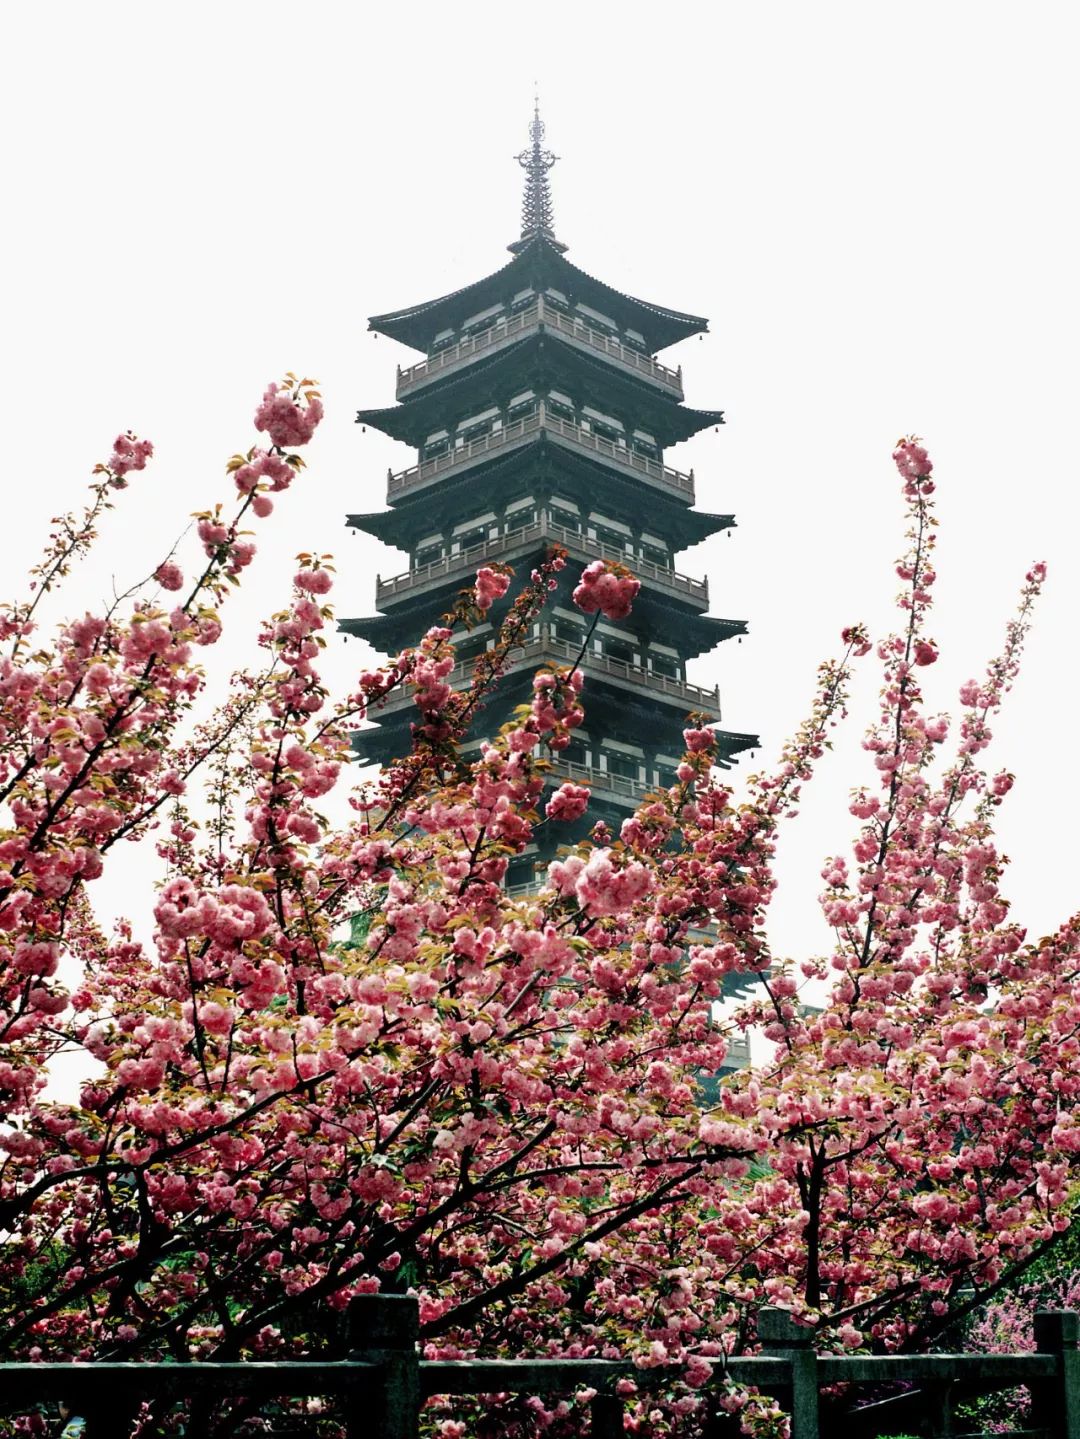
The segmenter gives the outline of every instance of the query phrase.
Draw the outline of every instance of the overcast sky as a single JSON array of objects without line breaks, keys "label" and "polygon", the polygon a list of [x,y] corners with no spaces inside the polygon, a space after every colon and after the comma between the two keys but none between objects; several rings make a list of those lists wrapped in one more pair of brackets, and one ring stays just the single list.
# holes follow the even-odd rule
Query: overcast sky
[{"label": "overcast sky", "polygon": [[[535,79],[557,164],[552,177],[557,232],[577,265],[642,298],[711,317],[711,332],[665,354],[684,367],[688,403],[725,409],[728,424],[668,453],[670,463],[696,471],[701,508],[737,513],[739,528],[682,555],[680,569],[709,576],[715,614],[749,619],[750,637],[699,661],[690,678],[721,685],[727,725],[760,733],[769,757],[805,711],[816,664],[852,619],[889,624],[902,515],[889,451],[902,431],[925,435],[940,476],[940,663],[927,682],[942,708],[994,650],[1029,562],[1045,557],[1051,570],[1035,639],[999,735],[995,760],[1019,776],[1001,821],[1018,917],[1040,934],[1080,904],[1075,876],[1077,535],[1076,469],[1077,291],[1075,12],[1063,4],[567,4],[217,4],[151,5],[96,2],[10,7],[3,56],[3,395],[7,507],[0,535],[5,592],[14,592],[56,510],[80,502],[89,470],[126,426],[154,440],[158,455],[109,522],[107,545],[71,587],[69,609],[151,570],[193,511],[227,495],[224,459],[253,442],[250,416],[265,382],[289,368],[320,377],[329,410],[303,479],[262,526],[261,557],[231,620],[217,675],[242,662],[258,616],[286,598],[289,556],[302,548],[338,553],[340,614],[371,614],[375,573],[403,569],[403,556],[344,530],[344,514],[383,506],[386,469],[411,463],[407,449],[353,424],[355,409],[392,402],[395,366],[416,356],[366,331],[366,316],[429,299],[499,268],[518,229],[521,170]],[[875,707],[873,681],[861,687],[843,742],[786,841],[772,935],[780,953],[823,944],[813,905],[821,856],[839,851],[852,832],[843,797],[866,773],[858,740]],[[335,642],[327,669],[343,685],[367,653]]]}]

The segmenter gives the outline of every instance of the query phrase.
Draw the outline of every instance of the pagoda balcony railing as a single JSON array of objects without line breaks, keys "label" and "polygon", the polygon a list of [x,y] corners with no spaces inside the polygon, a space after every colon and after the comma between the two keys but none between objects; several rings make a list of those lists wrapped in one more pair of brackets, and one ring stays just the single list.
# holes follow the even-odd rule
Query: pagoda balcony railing
[{"label": "pagoda balcony railing", "polygon": [[724,1065],[724,1069],[744,1069],[749,1067],[751,1062],[751,1051],[749,1039],[744,1035],[733,1035],[728,1036]]},{"label": "pagoda balcony railing", "polygon": [[387,492],[390,500],[406,492],[422,488],[441,476],[459,471],[495,452],[506,452],[529,442],[542,430],[570,450],[593,457],[600,455],[651,483],[694,502],[694,472],[684,473],[664,465],[661,461],[610,441],[552,413],[541,401],[534,412],[487,434],[397,473],[388,472]]},{"label": "pagoda balcony railing", "polygon": [[634,805],[638,804],[646,794],[656,790],[657,785],[611,773],[592,766],[565,759],[558,754],[551,757],[551,775],[560,779],[589,784],[594,792],[604,791]]},{"label": "pagoda balcony railing", "polygon": [[[685,705],[687,709],[710,713],[715,720],[721,718],[719,687],[706,688],[656,673],[645,668],[589,650],[580,658],[580,668],[587,674],[608,676],[648,695],[659,695]],[[573,664],[581,653],[581,643],[575,644],[556,636],[548,626],[542,626],[542,634],[512,651],[505,672],[550,659]],[[463,689],[471,682],[479,656],[471,656],[457,663],[445,678],[453,689]],[[378,712],[386,713],[413,703],[411,692],[395,691]]]},{"label": "pagoda balcony railing", "polygon": [[545,301],[541,296],[524,311],[505,317],[476,335],[468,336],[406,369],[398,368],[396,394],[399,400],[436,378],[458,371],[478,356],[496,353],[518,339],[542,328],[550,329],[579,347],[604,355],[621,368],[651,381],[681,400],[684,394],[681,367],[673,370],[661,364],[651,356],[640,352]]},{"label": "pagoda balcony railing", "polygon": [[610,560],[627,566],[640,578],[681,598],[689,598],[704,611],[708,606],[708,579],[691,577],[644,559],[638,559],[611,545],[554,523],[543,511],[535,522],[387,579],[376,576],[376,603],[378,607],[407,593],[424,589],[440,579],[475,568],[479,562],[497,557],[539,540],[549,539],[580,555]]}]

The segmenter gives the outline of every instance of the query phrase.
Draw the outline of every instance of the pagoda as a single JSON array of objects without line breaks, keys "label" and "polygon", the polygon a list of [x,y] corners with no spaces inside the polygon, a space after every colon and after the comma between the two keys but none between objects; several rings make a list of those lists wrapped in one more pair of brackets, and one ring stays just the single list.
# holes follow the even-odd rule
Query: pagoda
[{"label": "pagoda", "polygon": [[[587,783],[593,795],[582,829],[604,819],[614,831],[650,790],[673,783],[687,713],[704,714],[717,732],[719,766],[757,744],[757,736],[720,729],[720,693],[687,680],[687,662],[747,629],[744,621],[709,617],[708,581],[675,568],[678,552],[736,524],[733,516],[696,510],[694,476],[666,464],[667,449],[706,427],[723,423],[723,412],[686,407],[681,372],[658,361],[656,353],[707,328],[707,320],[627,296],[572,265],[555,235],[548,173],[556,157],[543,147],[544,126],[536,110],[530,128],[531,145],[518,158],[526,173],[522,225],[510,262],[478,282],[435,300],[370,318],[369,328],[421,352],[423,359],[398,373],[395,406],[361,411],[356,418],[415,448],[416,463],[388,476],[388,510],[348,516],[348,524],[409,553],[409,569],[376,582],[376,616],[342,621],[341,629],[391,653],[416,640],[485,563],[507,562],[526,574],[553,543],[569,553],[559,588],[482,711],[464,749],[492,733],[527,696],[536,667],[571,664],[581,651],[588,623],[569,598],[583,567],[598,558],[618,561],[636,573],[642,587],[627,621],[598,623],[583,657],[585,721],[570,748],[552,756],[551,781]],[[376,726],[356,735],[358,757],[373,764],[407,752],[415,706],[404,694],[375,711]],[[496,606],[490,621],[457,638],[452,685],[468,684],[476,654],[491,645],[500,617]],[[513,862],[510,888],[527,887],[552,854],[541,845]],[[560,824],[550,846],[576,838],[574,827]]]}]

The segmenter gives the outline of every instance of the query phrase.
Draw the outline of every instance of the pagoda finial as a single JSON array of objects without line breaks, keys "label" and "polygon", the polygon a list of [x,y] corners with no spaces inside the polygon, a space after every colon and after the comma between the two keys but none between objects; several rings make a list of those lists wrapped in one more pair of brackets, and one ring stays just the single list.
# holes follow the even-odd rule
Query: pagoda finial
[{"label": "pagoda finial", "polygon": [[516,252],[526,244],[540,234],[555,243],[560,250],[565,248],[554,241],[553,224],[553,208],[548,177],[548,172],[560,157],[542,147],[546,127],[540,117],[538,93],[534,97],[534,113],[529,129],[531,145],[515,157],[526,172],[525,188],[522,209],[521,239],[509,248]]}]

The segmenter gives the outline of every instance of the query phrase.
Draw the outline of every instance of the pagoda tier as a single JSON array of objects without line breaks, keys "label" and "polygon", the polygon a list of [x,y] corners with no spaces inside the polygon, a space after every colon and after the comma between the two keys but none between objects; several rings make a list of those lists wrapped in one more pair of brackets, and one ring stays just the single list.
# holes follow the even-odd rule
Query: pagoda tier
[{"label": "pagoda tier", "polygon": [[[586,728],[575,737],[574,749],[554,759],[583,765],[604,777],[597,789],[612,790],[617,807],[636,804],[649,788],[673,783],[677,756],[669,751],[681,748],[681,729],[690,714],[703,717],[715,726],[722,716],[719,687],[704,688],[647,667],[647,657],[628,651],[628,659],[616,659],[605,651],[603,634],[595,634],[586,644],[584,628],[575,636],[573,623],[558,609],[555,615],[535,623],[529,640],[513,652],[506,672],[485,701],[480,729],[498,728],[529,695],[533,672],[539,667],[579,665],[587,684]],[[373,715],[379,726],[358,737],[370,761],[382,761],[409,751],[411,724],[418,718],[410,688],[392,694]],[[446,681],[457,691],[469,687],[486,635],[474,635]],[[721,764],[724,768],[736,754],[756,746],[756,736],[717,729]],[[619,765],[611,761],[612,749],[632,758]],[[618,785],[607,782],[617,775]]]},{"label": "pagoda tier", "polygon": [[445,344],[422,361],[397,372],[396,396],[400,401],[434,381],[453,376],[480,357],[490,356],[542,331],[587,354],[603,355],[619,372],[658,387],[661,393],[683,399],[682,369],[671,369],[624,336],[621,340],[610,328],[586,323],[579,313],[571,313],[562,303],[538,294],[535,299],[496,317],[494,323]]},{"label": "pagoda tier", "polygon": [[[462,484],[439,489],[428,497],[423,504],[364,514],[351,514],[346,517],[347,526],[369,534],[395,548],[412,551],[419,539],[431,532],[433,527],[452,529],[461,516],[463,503],[471,497],[469,489]],[[696,545],[714,534],[735,528],[734,516],[687,509],[674,509],[660,517],[654,512],[663,506],[655,502],[651,522],[671,538],[676,553]],[[507,511],[503,507],[531,497],[540,508],[550,505],[556,494],[552,480],[539,473],[530,474],[524,465],[515,465],[510,472],[517,483],[500,490],[501,512],[505,518]],[[596,498],[605,500],[605,506],[632,529],[641,532],[640,504],[622,509],[629,496],[617,488],[613,494],[601,494],[597,489]]]},{"label": "pagoda tier", "polygon": [[[376,616],[342,621],[341,629],[389,652],[407,647],[448,609],[482,564],[507,563],[526,576],[554,545],[569,557],[545,608],[480,709],[463,743],[466,755],[527,700],[536,667],[579,664],[585,678],[585,723],[570,748],[551,756],[551,780],[588,782],[593,796],[586,819],[547,831],[517,864],[525,884],[553,850],[603,818],[614,830],[647,793],[674,782],[687,715],[701,715],[716,731],[720,766],[757,745],[757,736],[720,729],[720,692],[700,687],[687,675],[687,661],[746,630],[745,621],[710,618],[708,581],[675,565],[678,553],[735,523],[732,515],[696,512],[694,476],[666,464],[665,449],[724,419],[722,411],[686,407],[681,373],[657,362],[654,352],[707,328],[706,320],[626,296],[573,266],[555,239],[546,174],[554,157],[538,148],[544,126],[535,118],[521,237],[508,264],[475,284],[423,305],[371,318],[370,328],[424,352],[425,359],[398,374],[397,405],[359,411],[358,419],[415,448],[416,464],[388,476],[388,511],[348,516],[348,523],[404,550],[409,567],[376,583]],[[631,615],[617,623],[600,616],[592,628],[570,597],[583,568],[597,559],[624,564],[642,581]],[[416,709],[407,690],[372,713],[375,726],[356,735],[357,755],[371,763],[407,753]],[[470,684],[478,656],[490,646],[514,591],[482,623],[454,639],[457,661],[449,681],[456,689]]]},{"label": "pagoda tier", "polygon": [[[669,628],[664,634],[670,648],[681,660],[692,659],[709,652],[725,640],[747,634],[748,627],[745,621],[722,619],[706,615],[696,615],[689,618],[677,616],[681,630],[673,634]],[[361,638],[383,653],[396,653],[416,640],[419,632],[416,621],[420,616],[403,614],[398,611],[393,613],[349,618],[339,621],[339,631],[345,636]],[[433,611],[425,608],[421,613],[427,622],[431,622]]]},{"label": "pagoda tier", "polygon": [[[530,523],[452,554],[412,567],[388,578],[377,577],[376,605],[408,643],[425,630],[435,617],[451,608],[456,593],[471,583],[479,565],[497,562],[511,565],[519,573],[528,574],[553,544],[565,549],[571,561],[556,594],[570,604],[569,593],[585,565],[595,559],[618,558],[623,551],[551,521],[543,509]],[[746,633],[745,621],[719,620],[704,614],[708,606],[708,581],[643,559],[629,560],[642,584],[632,615],[621,626],[647,648],[658,642],[673,653],[698,654],[721,639]],[[351,631],[372,639],[371,632],[352,627],[358,622],[345,622]],[[387,639],[391,629],[384,628],[380,638]],[[708,619],[707,625],[697,626],[698,619]]]},{"label": "pagoda tier", "polygon": [[610,334],[643,354],[652,354],[709,327],[706,319],[635,299],[599,281],[569,262],[559,247],[543,234],[528,239],[508,264],[482,280],[437,299],[369,319],[369,328],[430,356],[497,323],[500,318],[524,310],[539,296],[588,326]]},{"label": "pagoda tier", "polygon": [[[431,385],[392,407],[359,411],[357,419],[421,450],[423,459],[491,431],[493,420],[505,425],[521,417],[542,396],[567,419],[660,459],[663,448],[686,439],[700,430],[723,422],[723,412],[689,409],[672,393],[664,392],[631,374],[624,375],[604,357],[580,352],[540,330],[497,352],[481,354],[455,375]],[[605,412],[598,410],[595,397],[602,394]]]},{"label": "pagoda tier", "polygon": [[[605,485],[609,491],[620,482],[632,482],[641,512],[657,495],[690,506],[694,503],[695,483],[693,471],[683,473],[665,464],[657,451],[651,454],[636,435],[628,445],[624,437],[613,439],[596,428],[596,421],[579,422],[562,402],[536,397],[504,421],[495,406],[487,424],[467,439],[463,436],[402,471],[387,473],[388,502],[393,505],[422,496],[426,500],[436,486],[468,476],[472,490],[475,470],[515,456],[531,460],[529,452],[545,444],[560,455],[589,463],[591,472],[583,476],[588,482]],[[485,474],[485,481],[498,481],[497,474]]]}]

